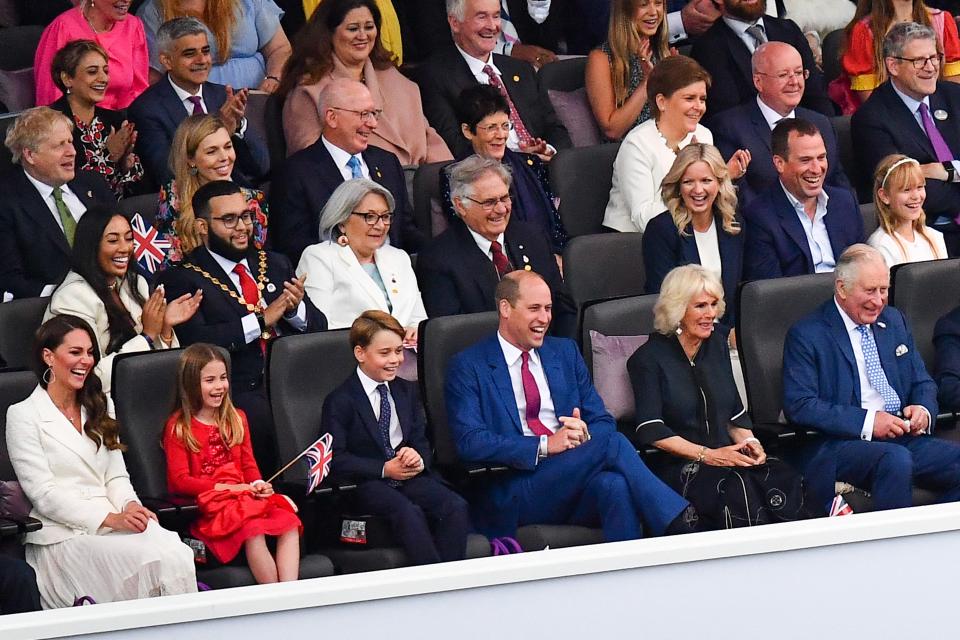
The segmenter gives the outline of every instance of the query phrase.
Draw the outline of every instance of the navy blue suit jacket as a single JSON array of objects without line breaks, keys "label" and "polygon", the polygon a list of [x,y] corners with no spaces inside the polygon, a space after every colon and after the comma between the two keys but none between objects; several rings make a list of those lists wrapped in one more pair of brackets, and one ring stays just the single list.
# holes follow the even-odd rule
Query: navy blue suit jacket
[{"label": "navy blue suit jacket", "polygon": [[[646,278],[645,289],[646,294],[659,293],[664,278],[673,268],[688,264],[701,264],[698,250],[691,223],[687,228],[685,237],[680,234],[669,212],[663,212],[652,219],[648,224],[642,238],[643,248],[643,258]],[[723,228],[719,215],[714,217],[722,268],[722,279],[726,309],[723,321],[727,326],[735,326],[735,299],[738,285],[741,279],[743,262],[744,236],[743,222],[739,215],[736,219],[741,226],[741,232],[734,235],[726,232]]]},{"label": "navy blue suit jacket", "polygon": [[[710,120],[709,126],[714,135],[714,143],[725,159],[729,159],[737,149],[748,149],[753,157],[745,177],[738,181],[738,199],[741,207],[777,183],[778,177],[773,161],[771,145],[771,130],[755,99],[751,99],[738,106],[719,113]],[[820,132],[826,147],[828,163],[827,184],[838,188],[853,189],[851,184],[841,164],[836,134],[828,118],[818,112],[797,106],[795,115],[814,124]]]},{"label": "navy blue suit jacket", "polygon": [[[333,461],[331,465],[331,478],[335,480],[372,480],[381,478],[383,466],[388,460],[382,443],[378,422],[358,375],[355,371],[348,379],[326,397],[323,406],[320,433],[330,432],[333,436]],[[425,420],[419,400],[416,384],[398,378],[388,384],[396,408],[396,412],[403,437],[401,446],[409,446],[420,454],[426,468],[430,467],[431,449],[426,436]]]},{"label": "navy blue suit jacket", "polygon": [[[168,157],[176,129],[189,115],[165,75],[161,80],[147,88],[128,108],[128,117],[135,123],[137,134],[136,150],[147,173],[159,184],[165,183],[173,177],[168,166]],[[269,170],[269,158],[265,141],[259,139],[248,125],[243,138],[232,136],[237,157],[233,179],[244,186],[254,187]],[[226,101],[226,91],[225,86],[205,81],[202,88],[203,99],[209,114],[216,114]]]},{"label": "navy blue suit jacket", "polygon": [[[455,356],[450,362],[445,381],[445,396],[449,424],[458,453],[463,462],[506,465],[522,473],[536,473],[539,437],[524,436],[507,365],[496,333]],[[573,408],[578,407],[593,436],[616,432],[616,425],[593,386],[585,364],[575,343],[568,339],[547,337],[538,351],[557,416],[571,416]],[[485,529],[515,531],[519,516],[514,496],[521,474],[508,474],[491,482],[487,489],[493,509],[483,515],[492,521],[478,528]]]},{"label": "navy blue suit jacket", "polygon": [[934,377],[939,390],[938,396],[939,404],[946,410],[955,411],[960,409],[960,307],[956,307],[950,312],[938,320],[934,329],[933,341],[935,348],[936,360]]},{"label": "navy blue suit jacket", "polygon": [[[796,211],[790,203],[778,181],[743,209],[746,231],[744,261],[744,279],[751,280],[809,274],[814,273],[814,266],[807,238]],[[858,205],[849,190],[829,187],[823,187],[828,195],[827,212],[824,219],[835,260],[849,245],[864,242],[863,220]]]}]

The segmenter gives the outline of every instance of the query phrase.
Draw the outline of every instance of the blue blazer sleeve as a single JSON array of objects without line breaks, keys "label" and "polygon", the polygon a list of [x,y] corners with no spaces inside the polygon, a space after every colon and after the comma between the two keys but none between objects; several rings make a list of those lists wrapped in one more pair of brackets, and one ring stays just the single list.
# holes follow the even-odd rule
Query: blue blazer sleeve
[{"label": "blue blazer sleeve", "polygon": [[[764,214],[764,210],[769,204],[767,198],[760,196],[753,201],[744,211],[745,225],[745,237],[743,257],[743,279],[748,280],[754,280],[776,278],[783,276],[777,249],[776,240],[771,229],[762,218]],[[769,211],[767,215],[775,216],[775,212]]]}]

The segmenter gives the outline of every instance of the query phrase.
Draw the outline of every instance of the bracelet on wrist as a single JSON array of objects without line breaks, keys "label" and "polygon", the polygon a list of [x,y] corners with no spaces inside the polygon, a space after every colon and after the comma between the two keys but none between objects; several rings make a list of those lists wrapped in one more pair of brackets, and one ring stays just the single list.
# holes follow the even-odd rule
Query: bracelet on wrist
[{"label": "bracelet on wrist", "polygon": [[265,78],[267,80],[273,80],[277,82],[278,83],[280,83],[280,78],[274,75],[266,75]]},{"label": "bracelet on wrist", "polygon": [[705,446],[701,446],[696,461],[699,463],[703,463],[705,459],[705,454],[707,447]]}]

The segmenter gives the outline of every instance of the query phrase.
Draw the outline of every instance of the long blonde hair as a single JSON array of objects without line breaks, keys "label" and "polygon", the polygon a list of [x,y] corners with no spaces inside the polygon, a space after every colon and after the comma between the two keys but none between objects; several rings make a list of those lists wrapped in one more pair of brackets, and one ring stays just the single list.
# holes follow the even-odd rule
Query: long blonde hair
[{"label": "long blonde hair", "polygon": [[[195,343],[186,349],[181,356],[178,371],[178,397],[177,404],[178,416],[172,430],[173,436],[192,452],[199,452],[200,446],[191,429],[192,417],[201,410],[203,402],[200,389],[202,369],[211,362],[223,362],[229,375],[229,369],[224,357],[215,346],[204,343]],[[221,439],[228,448],[240,445],[243,441],[244,435],[243,423],[233,404],[229,393],[226,393],[218,410],[216,420]]]},{"label": "long blonde hair", "polygon": [[[632,55],[638,55],[640,42],[642,37],[636,27],[635,19],[639,8],[644,5],[659,0],[612,0],[607,40],[611,53],[611,69],[616,107],[622,106],[629,96],[630,70],[630,60]],[[651,54],[656,61],[662,60],[670,55],[667,21],[666,0],[662,0],[663,10],[663,17],[654,36],[650,38]]]},{"label": "long blonde hair", "polygon": [[[890,204],[884,203],[878,192],[882,189],[888,194],[888,200],[893,193],[916,187],[926,183],[918,162],[902,154],[891,154],[882,159],[875,170],[873,190],[873,197],[879,225],[897,244],[904,259],[907,259],[906,250],[895,231],[898,225],[898,219]],[[932,239],[927,235],[925,213],[921,211],[920,215],[912,224],[913,231],[924,238],[936,258],[943,258]]]},{"label": "long blonde hair", "polygon": [[735,235],[740,233],[741,228],[735,217],[737,204],[737,197],[726,166],[720,153],[714,146],[702,143],[693,143],[680,150],[672,166],[661,183],[661,197],[671,215],[680,235],[688,235],[685,228],[692,222],[692,216],[685,204],[681,195],[681,185],[684,175],[690,166],[697,162],[704,162],[710,167],[719,185],[718,193],[713,204],[713,212],[721,215],[721,225],[725,232]]},{"label": "long blonde hair", "polygon": [[188,117],[178,126],[171,145],[168,163],[174,178],[173,188],[176,194],[178,214],[174,227],[184,255],[203,244],[202,240],[196,228],[194,212],[192,206],[192,197],[201,185],[199,177],[189,164],[204,139],[222,129],[226,130],[226,126],[218,116],[208,115],[193,115]]},{"label": "long blonde hair", "polygon": [[189,12],[179,8],[180,0],[158,0],[162,23],[177,17],[190,16],[200,19],[212,33],[216,42],[218,55],[217,64],[224,64],[230,57],[232,42],[232,32],[239,19],[240,6],[238,0],[205,0],[203,13]]}]

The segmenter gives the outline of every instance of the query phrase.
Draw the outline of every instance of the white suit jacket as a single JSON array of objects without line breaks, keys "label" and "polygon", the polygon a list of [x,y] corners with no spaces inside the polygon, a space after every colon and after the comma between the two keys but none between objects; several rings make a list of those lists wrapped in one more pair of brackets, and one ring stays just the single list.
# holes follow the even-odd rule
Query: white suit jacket
[{"label": "white suit jacket", "polygon": [[[120,300],[133,317],[136,335],[123,344],[117,352],[107,355],[105,351],[109,343],[109,322],[105,306],[93,289],[81,275],[71,271],[53,293],[44,316],[44,322],[53,316],[68,314],[82,318],[90,325],[96,335],[101,358],[94,370],[102,382],[104,393],[110,396],[112,381],[113,358],[119,353],[150,351],[150,345],[140,333],[142,329],[141,319],[142,307],[135,301],[127,287],[120,288]],[[150,293],[145,278],[138,276],[137,287],[144,299],[149,298]],[[162,341],[157,340],[154,346],[159,349],[165,347]],[[175,334],[171,348],[180,347]]]},{"label": "white suit jacket", "polygon": [[[297,268],[298,278],[306,274],[305,290],[310,299],[325,315],[330,329],[348,328],[363,311],[375,309],[389,312],[386,299],[381,289],[363,269],[352,250],[330,241],[326,241],[306,247]],[[393,307],[391,313],[403,327],[415,327],[427,317],[414,271],[407,253],[388,244],[375,251],[375,261]]]},{"label": "white suit jacket", "polygon": [[[109,450],[103,445],[98,448],[93,440],[84,433],[78,432],[56,407],[44,389],[38,386],[26,400],[9,407],[6,419],[6,440],[11,463],[24,492],[33,505],[31,516],[43,522],[41,530],[26,534],[26,543],[44,545],[57,543],[79,535],[95,535],[108,514],[121,511],[127,503],[139,500],[130,482],[121,451]],[[86,424],[86,413],[82,411],[81,421]]]}]

